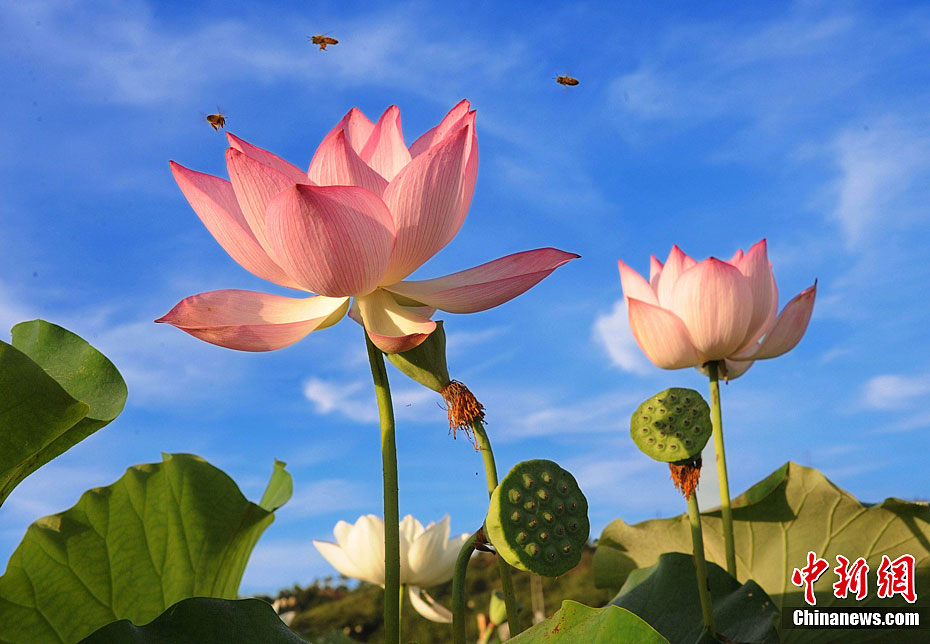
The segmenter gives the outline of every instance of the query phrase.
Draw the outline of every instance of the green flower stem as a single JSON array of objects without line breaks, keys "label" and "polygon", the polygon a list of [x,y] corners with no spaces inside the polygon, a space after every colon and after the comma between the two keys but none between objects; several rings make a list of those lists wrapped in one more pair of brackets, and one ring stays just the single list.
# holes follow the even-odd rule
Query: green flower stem
[{"label": "green flower stem", "polygon": [[715,629],[712,604],[704,552],[701,519],[696,494],[692,493],[688,500],[688,508],[693,546],[693,554],[704,625],[711,637],[715,637]]},{"label": "green flower stem", "polygon": [[385,644],[400,644],[400,552],[397,461],[395,437],[395,423],[388,379],[382,353],[371,341],[366,332],[366,342],[379,410],[381,434],[383,473],[385,564],[384,617]]},{"label": "green flower stem", "polygon": [[[522,631],[513,582],[511,566],[501,556],[497,556],[497,561],[504,599],[512,636],[516,636]],[[484,462],[489,498],[497,487],[499,482],[494,456],[488,436],[482,422],[476,418],[471,424]]]},{"label": "green flower stem", "polygon": [[718,375],[718,361],[707,362],[710,383],[711,405],[714,443],[716,454],[716,463],[719,483],[726,564],[727,571],[732,577],[737,578],[733,523],[731,508],[722,425],[722,419]]},{"label": "green flower stem", "polygon": [[465,577],[467,566],[471,556],[475,549],[475,540],[482,530],[477,531],[463,545],[458,554],[455,564],[453,577],[452,598],[453,628],[453,644],[466,644],[465,609],[466,605],[465,590]]}]

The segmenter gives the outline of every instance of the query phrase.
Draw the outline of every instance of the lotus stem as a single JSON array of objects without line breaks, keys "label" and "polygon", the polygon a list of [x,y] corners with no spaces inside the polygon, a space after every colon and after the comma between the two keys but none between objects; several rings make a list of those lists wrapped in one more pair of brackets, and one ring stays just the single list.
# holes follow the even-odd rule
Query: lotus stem
[{"label": "lotus stem", "polygon": [[[497,563],[512,637],[522,632],[518,611],[515,591],[513,583],[511,566],[498,554]],[[481,420],[476,418],[472,422],[472,427],[478,447],[482,454],[486,475],[489,498],[493,493],[499,483],[495,460],[488,435]]]},{"label": "lotus stem", "polygon": [[712,602],[710,594],[710,588],[705,559],[701,520],[696,494],[692,493],[688,498],[688,508],[693,546],[693,557],[695,565],[698,588],[702,611],[703,620],[705,628],[711,637],[716,639]]},{"label": "lotus stem", "polygon": [[465,577],[468,563],[475,548],[475,541],[484,529],[479,529],[465,542],[460,550],[455,563],[453,578],[452,597],[453,629],[453,644],[466,644],[465,609],[466,605],[465,590]]},{"label": "lotus stem", "polygon": [[733,525],[722,425],[722,419],[718,375],[718,361],[712,361],[707,363],[710,384],[711,406],[714,444],[716,455],[716,463],[719,482],[722,522],[722,527],[724,539],[726,566],[727,571],[732,577],[737,578]]},{"label": "lotus stem", "polygon": [[366,343],[380,416],[383,477],[384,515],[385,573],[384,602],[384,644],[400,644],[400,552],[397,461],[395,435],[395,422],[388,378],[382,353],[371,341],[366,332]]}]

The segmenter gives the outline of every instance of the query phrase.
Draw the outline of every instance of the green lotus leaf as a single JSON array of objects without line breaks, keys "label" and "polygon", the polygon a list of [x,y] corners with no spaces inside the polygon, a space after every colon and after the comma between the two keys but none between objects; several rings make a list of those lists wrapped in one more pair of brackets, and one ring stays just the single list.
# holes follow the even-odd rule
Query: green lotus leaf
[{"label": "green lotus leaf", "polygon": [[0,505],[24,478],[116,418],[122,410],[127,396],[126,385],[115,366],[103,355],[80,337],[56,325],[40,320],[17,324],[12,331],[12,345],[0,341]]},{"label": "green lotus leaf", "polygon": [[[805,565],[808,550],[828,561],[830,569],[813,585],[818,608],[834,606],[877,607],[909,606],[901,597],[878,599],[874,581],[883,554],[893,559],[905,553],[914,556],[917,597],[930,597],[930,505],[891,498],[877,505],[866,505],[832,483],[816,470],[790,462],[734,500],[733,514],[738,581],[753,580],[763,588],[780,612],[804,606],[803,589],[791,583],[792,571]],[[594,558],[595,582],[598,587],[619,589],[633,570],[652,566],[665,551],[691,552],[690,529],[687,514],[673,518],[652,520],[630,526],[618,518],[603,530]],[[832,585],[838,578],[832,570],[837,565],[836,554],[851,560],[864,556],[869,566],[869,595],[863,600],[835,598]],[[835,630],[785,629],[781,634],[782,642],[888,642],[889,631],[863,629],[856,631]],[[709,560],[725,566],[720,510],[702,513],[705,551]],[[895,642],[924,641],[908,639],[915,631],[894,631]]]},{"label": "green lotus leaf", "polygon": [[[610,603],[627,609],[644,619],[671,642],[692,644],[701,638],[704,628],[694,565],[692,555],[678,553],[665,553],[660,556],[657,563],[647,568],[639,569],[630,574],[625,585]],[[777,621],[778,613],[774,605],[762,589],[752,579],[742,585],[716,564],[708,563],[708,576],[714,610],[716,631],[732,641],[747,644],[778,644]]]},{"label": "green lotus leaf", "polygon": [[[147,624],[179,601],[193,596],[235,599],[246,563],[257,540],[273,519],[273,512],[248,501],[226,474],[193,454],[165,455],[163,462],[133,466],[114,484],[85,492],[74,507],[31,524],[0,580],[0,644],[72,644],[112,621],[127,619],[136,624]],[[291,479],[278,462],[270,485],[280,489],[283,477]],[[279,492],[266,493],[281,500]]]},{"label": "green lotus leaf", "polygon": [[648,644],[669,644],[667,640],[642,619],[626,609],[615,606],[608,606],[601,608],[593,608],[567,599],[554,615],[507,641],[513,644],[579,644],[621,644],[625,643]]},{"label": "green lotus leaf", "polygon": [[288,628],[280,619],[270,605],[258,599],[228,600],[198,597],[183,600],[172,606],[149,624],[139,627],[126,620],[114,622],[98,630],[79,644],[230,644],[236,642],[270,644],[305,644],[305,641]]}]

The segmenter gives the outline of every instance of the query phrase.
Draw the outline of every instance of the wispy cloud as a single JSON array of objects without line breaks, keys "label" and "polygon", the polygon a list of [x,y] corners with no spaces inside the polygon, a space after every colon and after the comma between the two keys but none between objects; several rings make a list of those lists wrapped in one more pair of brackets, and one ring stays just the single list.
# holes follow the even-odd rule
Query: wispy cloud
[{"label": "wispy cloud", "polygon": [[919,402],[919,398],[926,398],[930,393],[930,376],[908,376],[896,374],[884,374],[872,378],[863,386],[862,403],[867,408],[878,410],[902,410],[912,407]]},{"label": "wispy cloud", "polygon": [[[370,383],[360,380],[337,382],[313,377],[305,381],[303,391],[305,396],[313,405],[315,412],[321,414],[335,414],[358,423],[378,423],[378,411]],[[391,391],[396,417],[414,421],[430,422],[443,418],[444,413],[439,407],[437,403],[441,401],[436,393],[426,388],[396,388]]]},{"label": "wispy cloud", "polygon": [[523,392],[510,389],[501,389],[494,392],[493,396],[488,396],[488,408],[497,410],[495,417],[501,425],[500,432],[495,434],[502,440],[510,441],[528,438],[570,436],[587,434],[596,435],[628,429],[629,415],[643,397],[639,392],[621,392],[611,391],[560,402],[553,398],[547,399],[538,392]]},{"label": "wispy cloud", "polygon": [[[837,135],[831,146],[840,173],[831,188],[836,204],[831,216],[839,223],[849,245],[855,247],[867,239],[873,239],[870,234],[879,223],[885,231],[907,226],[918,216],[926,217],[930,209],[925,198],[930,195],[930,131],[926,123],[916,124],[888,116],[871,125],[848,128]],[[914,203],[924,203],[923,207],[914,207]]]},{"label": "wispy cloud", "polygon": [[305,518],[331,514],[339,514],[339,518],[345,518],[354,511],[363,508],[376,506],[380,500],[377,489],[359,482],[340,478],[331,478],[298,485],[292,498],[278,512],[282,519],[288,520]]},{"label": "wispy cloud", "polygon": [[[118,4],[102,0],[75,5],[69,2],[21,3],[11,6],[0,26],[6,36],[3,49],[67,72],[66,80],[79,86],[86,100],[135,105],[147,109],[158,103],[183,100],[234,79],[239,83],[250,79],[263,87],[275,82],[311,81],[344,87],[361,85],[403,88],[429,98],[454,93],[465,77],[484,77],[489,84],[505,79],[509,71],[529,58],[525,45],[516,37],[505,38],[491,50],[482,39],[463,32],[452,42],[438,41],[425,26],[423,12],[417,3],[391,6],[390,11],[373,11],[351,18],[329,16],[319,11],[311,15],[276,12],[277,22],[240,20],[217,14],[179,25],[161,21],[148,4],[138,0]],[[323,20],[339,35],[340,43],[336,52],[319,52],[306,39]]]},{"label": "wispy cloud", "polygon": [[624,371],[637,374],[642,374],[650,372],[650,365],[640,350],[630,329],[627,308],[625,300],[621,299],[616,301],[610,313],[598,315],[593,324],[592,333],[595,341],[605,349],[612,364]]}]

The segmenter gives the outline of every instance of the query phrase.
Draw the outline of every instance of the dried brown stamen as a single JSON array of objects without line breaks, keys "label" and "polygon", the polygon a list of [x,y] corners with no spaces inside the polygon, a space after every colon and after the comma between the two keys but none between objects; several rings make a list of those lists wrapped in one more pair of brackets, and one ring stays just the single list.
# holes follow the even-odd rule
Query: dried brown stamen
[{"label": "dried brown stamen", "polygon": [[670,472],[670,476],[675,486],[683,495],[686,500],[690,498],[698,485],[702,463],[700,456],[690,459],[669,464]]},{"label": "dried brown stamen", "polygon": [[484,407],[464,384],[452,379],[440,392],[446,403],[450,431],[455,439],[457,430],[462,429],[477,450],[478,448],[472,432],[472,425],[475,421],[484,422]]}]

